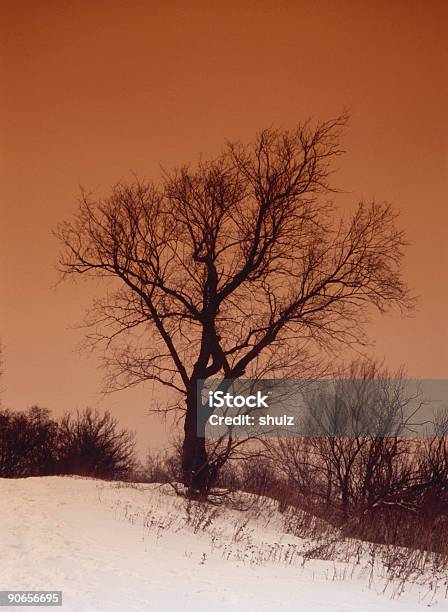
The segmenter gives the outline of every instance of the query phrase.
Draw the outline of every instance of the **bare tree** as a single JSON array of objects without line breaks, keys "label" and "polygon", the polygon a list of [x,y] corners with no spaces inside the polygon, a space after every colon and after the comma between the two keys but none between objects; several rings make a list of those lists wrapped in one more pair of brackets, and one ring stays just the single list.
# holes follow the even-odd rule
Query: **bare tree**
[{"label": "bare tree", "polygon": [[[263,130],[250,146],[230,142],[216,159],[200,161],[195,169],[186,166],[164,174],[159,185],[135,179],[131,184],[117,184],[105,200],[83,194],[76,217],[56,230],[63,247],[59,265],[63,275],[90,275],[113,280],[106,295],[95,303],[88,319],[93,331],[90,340],[105,344],[109,389],[120,389],[153,379],[181,395],[177,406],[184,410],[183,479],[191,493],[204,491],[217,475],[207,456],[205,439],[198,435],[197,382],[210,377],[232,379],[265,375],[290,377],[312,371],[322,347],[328,350],[365,341],[363,326],[370,306],[382,312],[394,305],[406,309],[412,305],[408,290],[400,275],[404,234],[395,227],[396,216],[389,204],[359,204],[350,218],[336,218],[331,200],[331,162],[341,154],[339,143],[346,116],[315,124],[307,122],[290,131]],[[207,409],[202,407],[201,418],[207,418]]]}]

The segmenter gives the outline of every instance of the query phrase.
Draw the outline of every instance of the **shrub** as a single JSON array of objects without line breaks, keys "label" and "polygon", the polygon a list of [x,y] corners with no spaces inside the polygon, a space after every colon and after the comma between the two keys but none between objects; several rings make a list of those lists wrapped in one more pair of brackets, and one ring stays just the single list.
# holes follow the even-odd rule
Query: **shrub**
[{"label": "shrub", "polygon": [[24,413],[7,410],[0,410],[0,477],[12,478],[58,474],[75,474],[108,478],[124,478],[131,474],[136,467],[134,434],[124,429],[119,429],[117,421],[107,412],[102,415],[89,409],[74,416],[67,414],[58,422],[51,418],[48,410],[34,406]]},{"label": "shrub", "polygon": [[102,415],[87,408],[83,413],[77,412],[75,417],[69,414],[64,415],[59,424],[58,447],[59,454],[58,467],[61,473],[100,477],[105,478],[120,478],[127,477],[136,467],[134,434],[124,429],[118,429],[118,421],[107,412]]},{"label": "shrub", "polygon": [[50,414],[48,410],[34,406],[26,412],[15,412],[3,409],[0,413],[0,476],[5,477],[40,476],[55,474],[58,454],[58,424],[50,418]]}]

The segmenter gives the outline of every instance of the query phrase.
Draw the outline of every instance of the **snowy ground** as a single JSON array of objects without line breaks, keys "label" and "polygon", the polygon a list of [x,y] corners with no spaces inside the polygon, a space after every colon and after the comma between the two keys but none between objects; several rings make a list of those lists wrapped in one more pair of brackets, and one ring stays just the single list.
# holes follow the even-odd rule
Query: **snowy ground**
[{"label": "snowy ground", "polygon": [[187,510],[184,500],[172,494],[169,488],[152,485],[133,487],[87,479],[54,477],[16,480],[0,479],[0,589],[63,590],[63,610],[88,612],[167,611],[232,611],[250,612],[303,611],[311,612],[416,611],[431,608],[439,611],[448,610],[443,577],[438,582],[430,575],[418,584],[410,585],[398,596],[399,586],[389,584],[384,593],[385,580],[379,567],[372,572],[363,558],[357,563],[312,558],[316,543],[285,533],[281,522],[285,519],[272,507],[253,517],[250,513],[193,505]]}]

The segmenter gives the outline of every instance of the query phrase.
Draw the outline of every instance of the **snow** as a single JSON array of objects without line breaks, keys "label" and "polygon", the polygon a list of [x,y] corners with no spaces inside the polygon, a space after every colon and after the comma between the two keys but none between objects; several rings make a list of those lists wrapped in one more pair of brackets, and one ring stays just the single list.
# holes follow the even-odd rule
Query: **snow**
[{"label": "snow", "polygon": [[436,582],[429,576],[418,584],[406,585],[403,593],[398,585],[388,584],[379,570],[369,574],[366,563],[354,563],[341,560],[311,559],[304,563],[304,555],[317,546],[315,542],[286,533],[282,526],[284,519],[272,505],[257,513],[187,503],[167,486],[147,485],[130,485],[70,477],[0,479],[0,590],[63,590],[63,611],[101,612],[158,610],[165,611],[219,612],[224,611],[258,612],[293,611],[321,612],[330,610],[338,612],[402,611],[411,612],[431,608],[439,611],[448,610],[444,587],[436,588]]}]

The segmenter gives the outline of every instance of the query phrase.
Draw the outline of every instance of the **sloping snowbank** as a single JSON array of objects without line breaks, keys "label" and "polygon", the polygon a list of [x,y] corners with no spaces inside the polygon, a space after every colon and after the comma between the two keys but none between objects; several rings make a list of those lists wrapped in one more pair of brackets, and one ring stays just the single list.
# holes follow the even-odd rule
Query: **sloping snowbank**
[{"label": "sloping snowbank", "polygon": [[149,610],[199,612],[242,611],[246,612],[305,611],[420,611],[430,606],[437,610],[448,610],[444,587],[429,574],[420,584],[408,585],[398,598],[395,586],[390,584],[384,593],[385,582],[380,570],[369,571],[369,563],[357,549],[358,560],[354,562],[346,549],[330,559],[318,558],[317,543],[285,532],[283,518],[272,505],[253,513],[188,503],[166,487],[151,485],[130,486],[87,479],[64,477],[0,480],[0,590],[25,589],[63,590],[63,610],[84,612],[143,611]]}]

